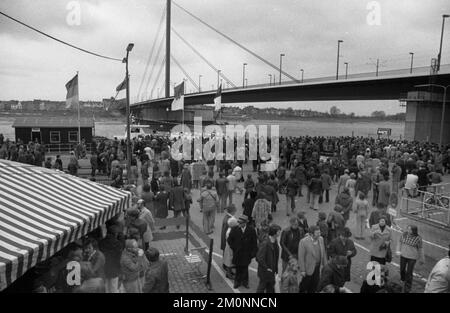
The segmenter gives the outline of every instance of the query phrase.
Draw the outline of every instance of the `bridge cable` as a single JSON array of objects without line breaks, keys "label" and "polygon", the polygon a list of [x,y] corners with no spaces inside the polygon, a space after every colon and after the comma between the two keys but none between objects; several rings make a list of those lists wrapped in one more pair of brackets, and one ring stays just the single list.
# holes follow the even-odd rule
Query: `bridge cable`
[{"label": "bridge cable", "polygon": [[189,80],[196,89],[200,91],[199,88],[199,87],[187,72],[176,59],[171,53],[171,58],[174,62],[180,69]]},{"label": "bridge cable", "polygon": [[[257,54],[236,41],[230,37],[221,32],[217,29],[210,25],[181,6],[174,1],[172,1],[173,4],[180,9],[198,21],[214,31],[220,35],[233,43],[242,49],[249,53],[269,66],[279,71],[280,69],[279,67],[266,60],[262,57]],[[301,82],[300,81],[291,75],[284,71],[281,71],[282,74],[294,81],[299,82]]]},{"label": "bridge cable", "polygon": [[160,20],[160,22],[156,32],[154,40],[152,44],[151,50],[148,58],[141,81],[138,91],[137,96],[138,99],[141,94],[141,91],[147,74],[149,66],[153,56],[157,40],[159,36],[161,29],[166,13],[166,9],[165,6]]},{"label": "bridge cable", "polygon": [[46,33],[26,24],[4,13],[0,11],[0,15],[2,15],[22,25],[39,33],[49,38],[68,46],[83,52],[102,58],[108,59],[110,60],[122,62],[123,59],[114,58],[98,54],[79,47],[54,37]]},{"label": "bridge cable", "polygon": [[207,63],[209,67],[213,69],[216,73],[219,73],[219,76],[223,78],[226,81],[233,87],[236,88],[236,85],[220,71],[207,59],[197,50],[172,27],[171,29],[174,34],[179,38],[196,54],[206,63]]},{"label": "bridge cable", "polygon": [[156,86],[158,82],[161,75],[163,69],[165,65],[166,57],[164,57],[161,64],[156,77],[152,88],[151,91],[150,97],[153,98],[153,93]]},{"label": "bridge cable", "polygon": [[[157,61],[158,60],[165,42],[165,35],[161,38],[161,39],[156,56],[154,60],[155,65]],[[145,91],[147,93],[150,82],[153,76],[154,71],[154,67],[153,67],[151,72],[147,79]],[[165,32],[163,33],[165,34]]]}]

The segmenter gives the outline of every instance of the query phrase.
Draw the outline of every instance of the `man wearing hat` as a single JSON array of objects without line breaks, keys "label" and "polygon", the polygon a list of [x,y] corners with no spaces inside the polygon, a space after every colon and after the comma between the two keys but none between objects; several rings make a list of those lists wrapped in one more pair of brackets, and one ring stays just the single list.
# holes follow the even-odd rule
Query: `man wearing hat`
[{"label": "man wearing hat", "polygon": [[245,215],[241,215],[238,220],[239,227],[232,228],[228,237],[227,241],[233,252],[233,263],[236,267],[236,274],[233,288],[237,288],[241,285],[248,289],[249,287],[248,267],[250,264],[252,259],[256,256],[257,250],[257,238],[255,229],[252,226],[248,225],[248,217]]},{"label": "man wearing hat", "polygon": [[348,227],[344,227],[344,228],[338,231],[338,237],[331,241],[329,246],[328,255],[332,258],[336,256],[343,256],[347,258],[348,263],[345,269],[345,281],[350,281],[351,262],[351,258],[352,258],[358,253],[353,242],[350,238],[353,235]]}]

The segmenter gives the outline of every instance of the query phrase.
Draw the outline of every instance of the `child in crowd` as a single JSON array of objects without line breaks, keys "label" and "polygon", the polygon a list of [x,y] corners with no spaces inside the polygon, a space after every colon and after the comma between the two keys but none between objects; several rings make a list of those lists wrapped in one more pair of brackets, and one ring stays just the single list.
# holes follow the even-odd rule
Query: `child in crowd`
[{"label": "child in crowd", "polygon": [[298,270],[298,263],[296,259],[294,258],[290,258],[289,260],[289,264],[285,271],[282,273],[280,287],[280,292],[283,293],[298,293],[299,291]]}]

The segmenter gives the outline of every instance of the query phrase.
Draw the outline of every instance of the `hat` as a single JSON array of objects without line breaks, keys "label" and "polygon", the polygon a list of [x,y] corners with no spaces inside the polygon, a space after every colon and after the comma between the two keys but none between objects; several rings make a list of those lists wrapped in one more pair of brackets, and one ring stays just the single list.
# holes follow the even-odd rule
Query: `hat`
[{"label": "hat", "polygon": [[137,204],[143,203],[146,202],[142,199],[139,199],[137,202]]},{"label": "hat", "polygon": [[233,227],[238,226],[238,220],[234,217],[232,217],[228,219],[227,223],[229,227]]},{"label": "hat", "polygon": [[241,215],[238,220],[238,222],[239,224],[244,223],[248,223],[248,217],[245,215]]},{"label": "hat", "polygon": [[345,168],[344,173],[349,173],[349,171],[350,170],[346,169]]}]

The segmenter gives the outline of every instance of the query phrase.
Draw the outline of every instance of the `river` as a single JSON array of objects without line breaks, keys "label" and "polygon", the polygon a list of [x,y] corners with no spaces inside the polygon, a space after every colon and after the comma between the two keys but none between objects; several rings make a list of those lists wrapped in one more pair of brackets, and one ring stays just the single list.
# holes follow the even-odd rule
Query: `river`
[{"label": "river", "polygon": [[[279,125],[280,135],[285,136],[352,136],[376,136],[377,128],[391,128],[392,132],[391,138],[396,139],[404,138],[404,122],[371,122],[347,121],[343,122],[331,121],[298,121],[292,120],[288,121],[284,120],[249,120],[241,123],[245,126],[252,124],[255,125]],[[110,138],[120,135],[124,135],[125,125],[122,121],[114,121],[103,120],[95,122],[95,135]],[[14,117],[0,117],[0,132],[7,138],[14,140],[14,129],[11,127],[14,121]]]}]

